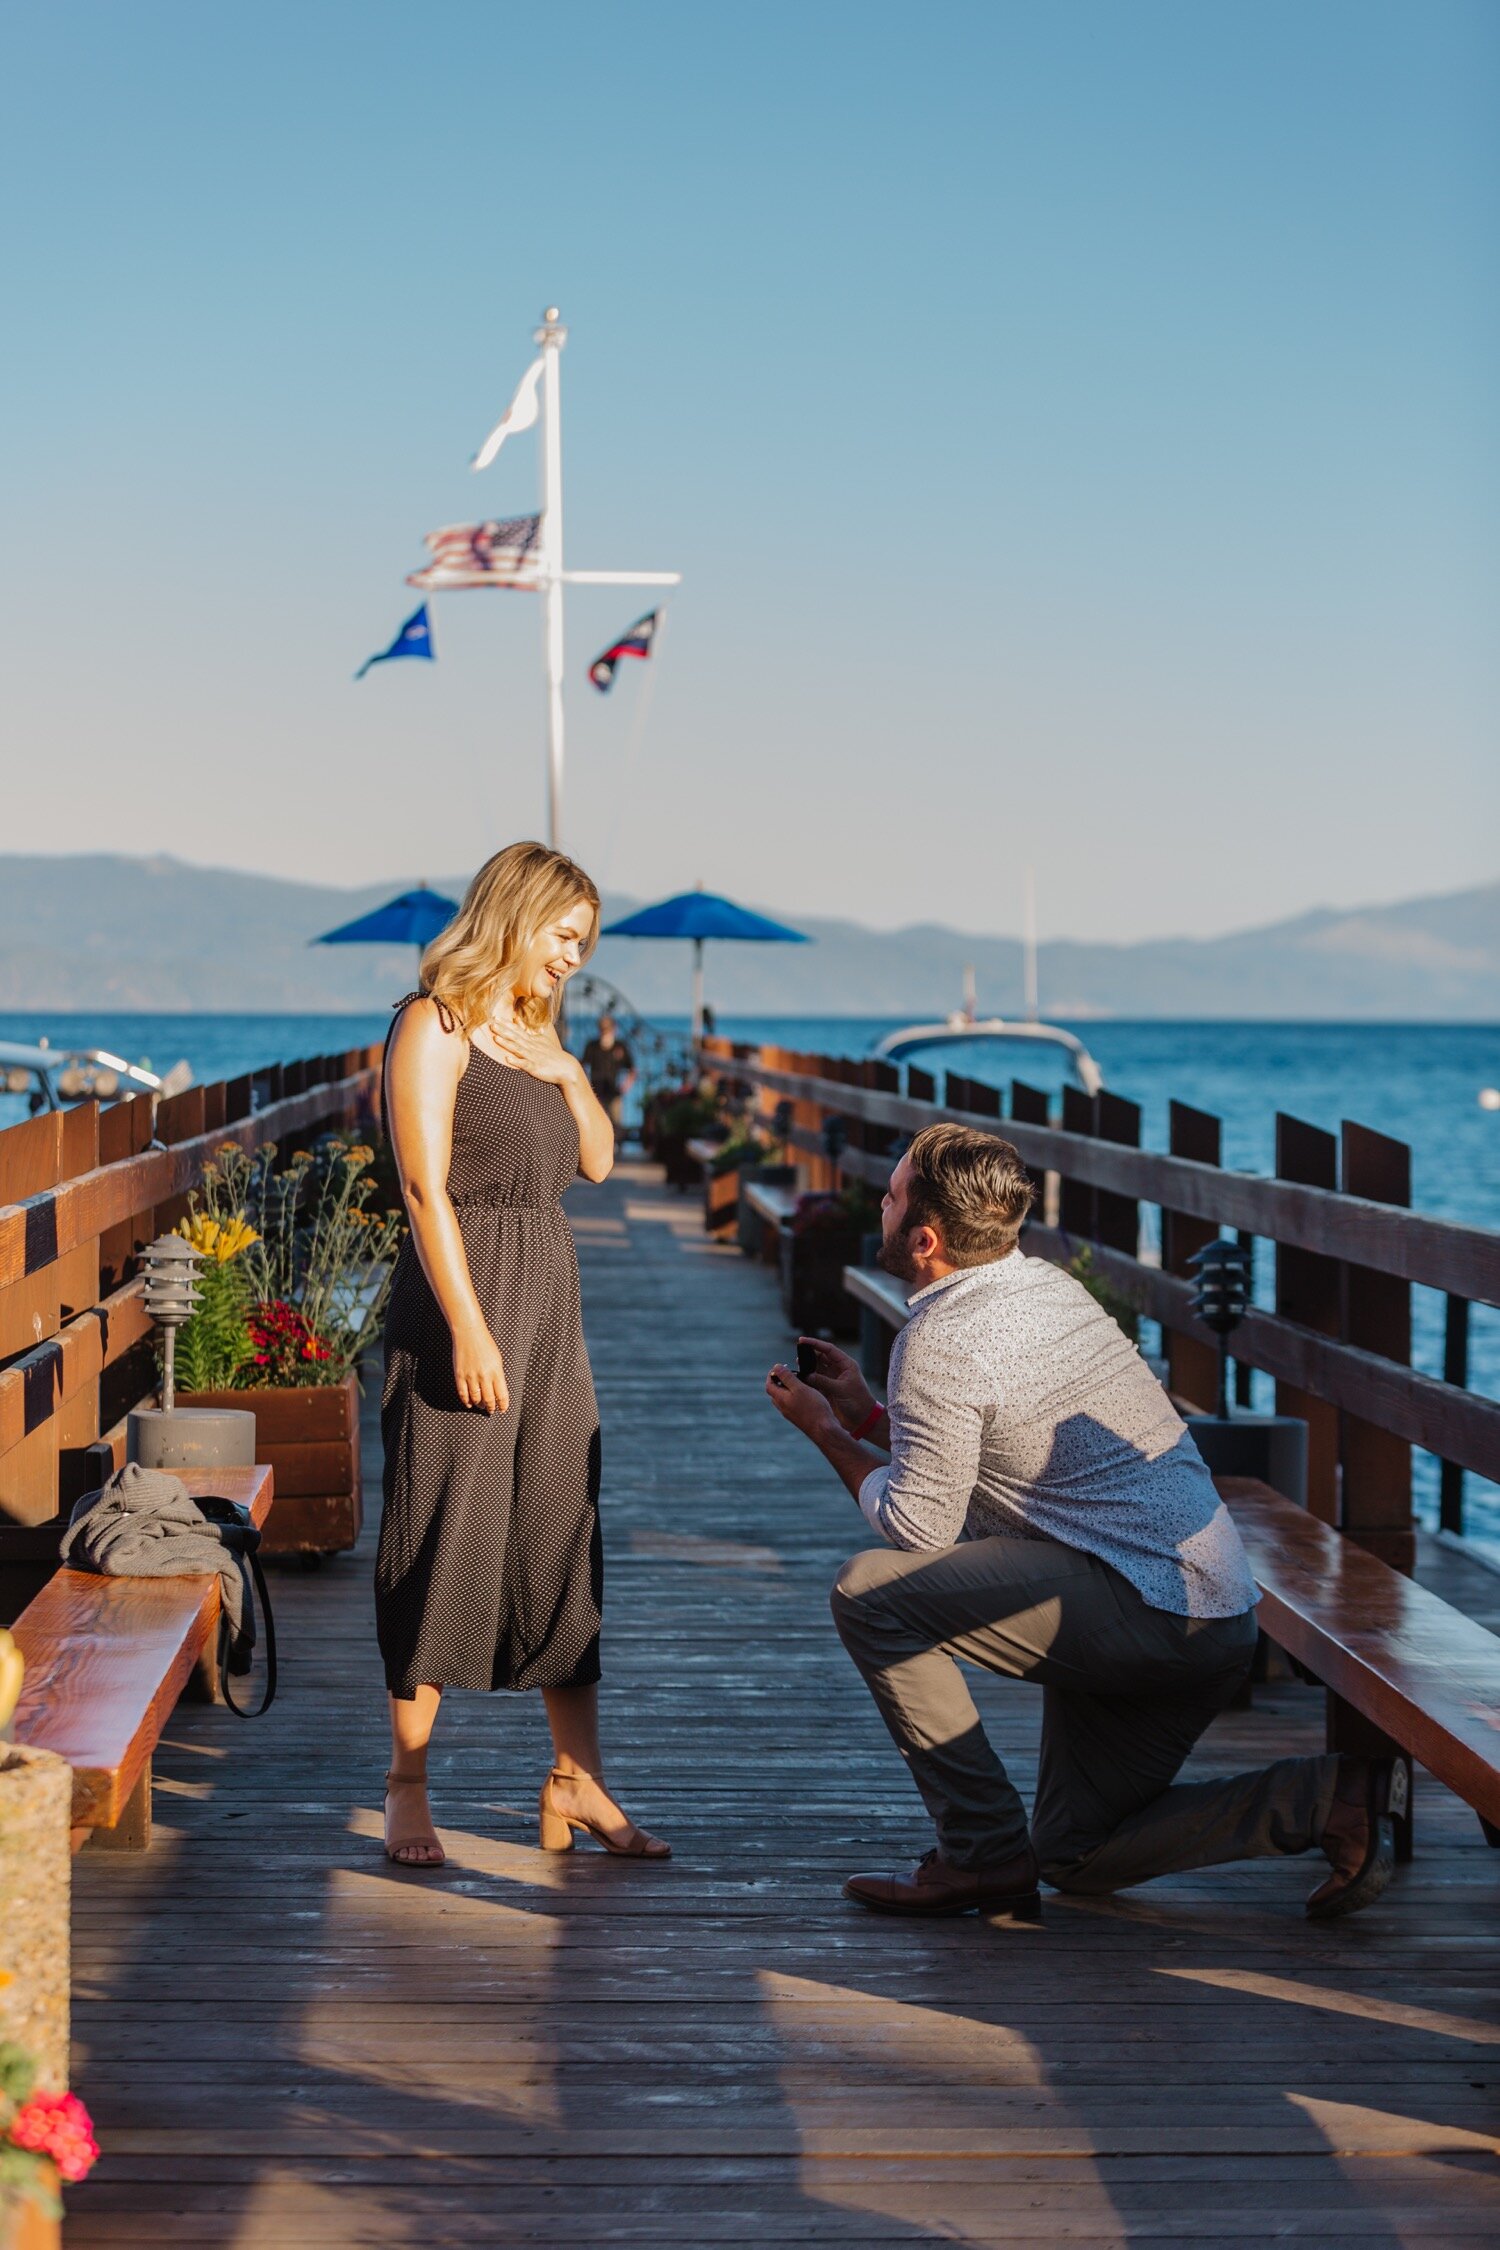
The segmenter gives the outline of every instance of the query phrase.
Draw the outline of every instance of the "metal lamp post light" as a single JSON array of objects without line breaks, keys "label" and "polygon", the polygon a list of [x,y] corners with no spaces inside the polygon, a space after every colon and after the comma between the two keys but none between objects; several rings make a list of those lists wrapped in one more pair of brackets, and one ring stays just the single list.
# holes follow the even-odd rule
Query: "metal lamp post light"
[{"label": "metal lamp post light", "polygon": [[175,1351],[177,1330],[192,1316],[200,1301],[197,1273],[204,1254],[180,1236],[168,1233],[152,1243],[142,1255],[143,1295],[147,1312],[161,1330],[163,1347],[161,1409],[167,1416],[175,1411]]},{"label": "metal lamp post light", "polygon": [[192,1316],[201,1301],[197,1277],[203,1254],[178,1234],[168,1233],[157,1238],[141,1253],[144,1307],[162,1332],[161,1406],[137,1408],[127,1418],[127,1459],[144,1467],[167,1470],[253,1466],[255,1459],[256,1420],[249,1410],[176,1407],[176,1333]]},{"label": "metal lamp post light", "polygon": [[1303,1505],[1307,1502],[1307,1424],[1301,1418],[1245,1412],[1231,1415],[1229,1389],[1229,1340],[1252,1310],[1250,1248],[1235,1241],[1215,1237],[1188,1261],[1196,1276],[1191,1305],[1195,1316],[1217,1336],[1219,1347],[1218,1399],[1214,1415],[1191,1414],[1186,1419],[1199,1452],[1214,1475],[1256,1478]]},{"label": "metal lamp post light", "polygon": [[1197,1277],[1192,1299],[1193,1314],[1217,1335],[1219,1343],[1219,1371],[1216,1419],[1230,1419],[1229,1380],[1229,1338],[1240,1325],[1250,1304],[1250,1253],[1237,1242],[1216,1238],[1187,1260]]}]

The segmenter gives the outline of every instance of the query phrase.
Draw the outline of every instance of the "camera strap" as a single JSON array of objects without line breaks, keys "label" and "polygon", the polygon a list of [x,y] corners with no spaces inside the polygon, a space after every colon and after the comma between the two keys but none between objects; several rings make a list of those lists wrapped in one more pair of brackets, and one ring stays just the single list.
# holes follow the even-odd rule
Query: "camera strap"
[{"label": "camera strap", "polygon": [[209,1529],[223,1547],[235,1557],[243,1580],[248,1614],[253,1621],[257,1598],[264,1635],[266,1671],[262,1699],[255,1707],[237,1701],[231,1682],[233,1675],[249,1672],[251,1634],[234,1634],[227,1612],[221,1607],[218,1647],[219,1688],[223,1701],[234,1714],[246,1719],[263,1715],[270,1707],[277,1693],[278,1671],[274,1620],[269,1594],[258,1552],[262,1536],[243,1504],[219,1495],[199,1496],[195,1502]]}]

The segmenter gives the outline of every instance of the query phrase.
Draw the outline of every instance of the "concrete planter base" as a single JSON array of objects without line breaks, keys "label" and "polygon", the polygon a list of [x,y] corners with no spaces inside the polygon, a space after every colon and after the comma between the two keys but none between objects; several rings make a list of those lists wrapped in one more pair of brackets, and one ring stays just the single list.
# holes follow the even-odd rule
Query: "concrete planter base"
[{"label": "concrete planter base", "polygon": [[14,2042],[35,2058],[38,2092],[63,2092],[69,2084],[70,1996],[70,1934],[72,1770],[65,1758],[24,1744],[0,1741],[0,1971],[0,2040]]}]

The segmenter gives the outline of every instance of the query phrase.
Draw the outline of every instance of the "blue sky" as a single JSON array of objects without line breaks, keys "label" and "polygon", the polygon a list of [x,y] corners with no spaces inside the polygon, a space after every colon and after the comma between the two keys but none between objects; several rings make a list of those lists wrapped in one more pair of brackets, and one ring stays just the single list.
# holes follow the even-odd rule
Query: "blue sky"
[{"label": "blue sky", "polygon": [[466,463],[524,368],[541,306],[563,307],[568,552],[574,565],[682,568],[643,728],[641,666],[600,700],[582,667],[647,601],[594,589],[571,597],[568,844],[609,883],[643,896],[701,880],[777,909],[1015,929],[1023,862],[1036,863],[1043,933],[1115,938],[1239,927],[1307,908],[1453,889],[1497,873],[1496,100],[1500,12],[1465,0],[1053,0],[1051,5],[552,5],[101,5],[10,13],[0,130],[9,211],[2,573],[8,753],[0,849],[144,851],[351,882],[460,869],[543,819],[539,620],[527,596],[466,594],[434,604],[440,662],[349,676],[407,615],[424,530],[533,503],[534,441],[518,439],[483,478]]}]

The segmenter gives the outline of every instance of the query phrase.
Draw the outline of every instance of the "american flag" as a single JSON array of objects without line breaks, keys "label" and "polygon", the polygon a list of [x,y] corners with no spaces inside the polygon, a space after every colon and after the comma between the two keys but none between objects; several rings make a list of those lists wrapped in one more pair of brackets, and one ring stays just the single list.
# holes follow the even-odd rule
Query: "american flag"
[{"label": "american flag", "polygon": [[407,584],[432,591],[495,586],[534,590],[538,584],[538,554],[542,517],[537,515],[445,527],[425,536],[424,542],[434,559],[421,570],[408,576]]}]

